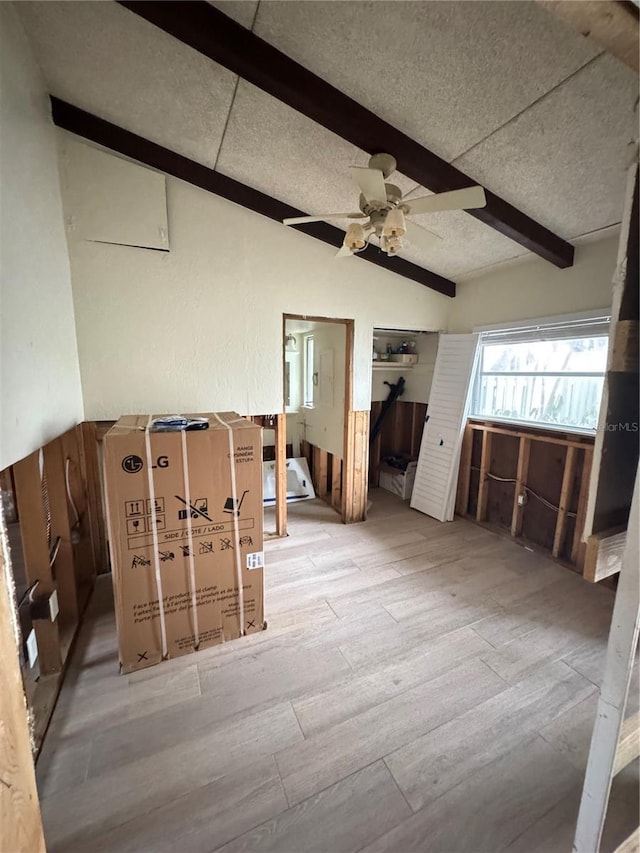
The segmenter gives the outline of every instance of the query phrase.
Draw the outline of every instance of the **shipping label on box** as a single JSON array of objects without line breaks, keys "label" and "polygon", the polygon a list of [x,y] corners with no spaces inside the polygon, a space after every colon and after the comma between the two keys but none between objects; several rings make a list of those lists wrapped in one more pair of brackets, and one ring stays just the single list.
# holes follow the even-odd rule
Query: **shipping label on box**
[{"label": "shipping label on box", "polygon": [[111,553],[121,664],[125,672],[156,663],[164,656],[171,657],[264,629],[262,560],[256,560],[263,547],[262,500],[262,429],[233,413],[209,415],[210,429],[190,432],[145,432],[148,416],[124,416],[105,436],[105,476]]}]

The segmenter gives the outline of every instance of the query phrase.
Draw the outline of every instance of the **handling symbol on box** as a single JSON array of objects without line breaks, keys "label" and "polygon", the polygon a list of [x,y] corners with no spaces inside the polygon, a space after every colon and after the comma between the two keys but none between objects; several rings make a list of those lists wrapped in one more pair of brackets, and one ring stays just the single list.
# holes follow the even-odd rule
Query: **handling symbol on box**
[{"label": "handling symbol on box", "polygon": [[220,540],[221,550],[233,550],[233,546],[231,540],[228,538],[221,538]]},{"label": "handling symbol on box", "polygon": [[130,535],[140,534],[146,531],[145,518],[131,518],[127,520],[127,533]]},{"label": "handling symbol on box", "polygon": [[223,510],[226,513],[232,514],[235,518],[240,516],[241,507],[247,494],[248,494],[248,490],[245,490],[242,496],[239,500],[232,497],[228,497],[225,502]]},{"label": "handling symbol on box", "polygon": [[151,561],[145,557],[138,555],[134,555],[131,566],[132,569],[141,566],[151,566]]},{"label": "handling symbol on box", "polygon": [[187,557],[191,556],[191,553],[189,545],[183,546],[185,545],[180,546],[183,556]]},{"label": "handling symbol on box", "polygon": [[141,500],[137,501],[125,501],[125,516],[128,518],[138,516],[142,516],[145,514],[144,507],[144,501]]},{"label": "handling symbol on box", "polygon": [[240,538],[239,542],[240,546],[245,546],[252,547],[253,545],[253,540],[251,536],[246,535],[241,537]]},{"label": "handling symbol on box", "polygon": [[199,546],[199,554],[214,553],[214,546],[212,541],[202,541]]},{"label": "handling symbol on box", "polygon": [[190,503],[178,495],[174,496],[183,504],[185,508],[178,511],[178,520],[186,520],[190,514],[190,518],[197,518],[201,517],[211,522],[212,520],[208,514],[208,500],[205,498],[199,498]]},{"label": "handling symbol on box", "polygon": [[172,561],[176,558],[174,552],[170,551],[159,551],[159,557],[162,562],[167,561]]}]

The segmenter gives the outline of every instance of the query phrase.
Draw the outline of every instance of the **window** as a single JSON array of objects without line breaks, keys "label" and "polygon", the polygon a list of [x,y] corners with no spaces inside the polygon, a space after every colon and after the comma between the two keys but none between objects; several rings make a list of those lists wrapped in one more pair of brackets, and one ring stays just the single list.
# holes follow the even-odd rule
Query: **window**
[{"label": "window", "polygon": [[597,425],[607,360],[608,340],[608,317],[593,320],[481,334],[479,358],[472,403],[472,416],[581,430],[594,430]]},{"label": "window", "polygon": [[314,339],[313,335],[307,335],[304,339],[304,405],[308,407],[313,407],[314,403],[314,388],[316,384],[316,375],[314,372]]}]

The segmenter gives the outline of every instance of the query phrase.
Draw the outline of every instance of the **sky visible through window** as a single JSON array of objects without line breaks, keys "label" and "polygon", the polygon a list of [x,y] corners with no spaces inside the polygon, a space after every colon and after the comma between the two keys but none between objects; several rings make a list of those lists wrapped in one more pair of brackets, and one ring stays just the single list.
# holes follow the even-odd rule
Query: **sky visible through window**
[{"label": "sky visible through window", "polygon": [[583,429],[596,429],[607,359],[608,337],[594,337],[510,343],[482,344],[480,364],[474,393],[473,414],[477,416],[490,417]]}]

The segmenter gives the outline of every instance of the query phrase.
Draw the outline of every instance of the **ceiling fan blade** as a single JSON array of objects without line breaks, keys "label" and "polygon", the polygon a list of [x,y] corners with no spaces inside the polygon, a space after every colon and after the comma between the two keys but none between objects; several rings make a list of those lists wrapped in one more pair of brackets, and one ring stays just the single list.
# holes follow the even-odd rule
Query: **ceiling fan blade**
[{"label": "ceiling fan blade", "polygon": [[484,189],[480,186],[466,188],[413,199],[402,199],[402,205],[409,207],[409,214],[417,214],[442,211],[480,208],[486,206],[486,197]]},{"label": "ceiling fan blade", "polygon": [[323,215],[287,218],[283,220],[283,224],[288,225],[292,225],[308,223],[320,221],[345,219],[346,218],[352,219],[367,218],[361,211],[354,213],[334,213]]},{"label": "ceiling fan blade", "polygon": [[348,246],[343,245],[336,254],[335,257],[337,259],[354,256],[352,255],[356,254],[352,252]]},{"label": "ceiling fan blade", "polygon": [[431,249],[443,239],[438,235],[408,220],[405,220],[406,230],[406,237],[409,242],[418,248],[425,249]]},{"label": "ceiling fan blade", "polygon": [[386,202],[387,197],[383,173],[379,170],[365,167],[351,166],[351,175],[354,181],[368,202],[372,202],[376,201],[381,202]]}]

